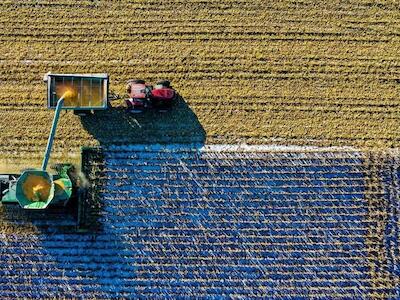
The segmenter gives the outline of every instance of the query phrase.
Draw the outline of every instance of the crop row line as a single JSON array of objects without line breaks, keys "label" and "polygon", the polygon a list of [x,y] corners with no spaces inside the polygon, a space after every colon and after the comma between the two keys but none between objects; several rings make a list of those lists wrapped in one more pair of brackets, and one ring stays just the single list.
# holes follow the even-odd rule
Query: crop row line
[{"label": "crop row line", "polygon": [[[356,72],[319,72],[315,71],[303,73],[301,72],[285,73],[285,71],[281,72],[273,72],[266,70],[260,70],[256,72],[248,71],[243,71],[239,73],[232,72],[231,70],[227,69],[226,71],[208,70],[194,70],[188,74],[189,70],[185,71],[174,70],[150,71],[146,72],[145,75],[150,80],[155,80],[163,76],[167,76],[171,71],[176,73],[174,79],[178,81],[182,78],[193,81],[209,79],[207,80],[262,80],[281,81],[296,80],[308,81],[317,80],[327,80],[339,82],[360,79],[360,75],[363,80],[369,79],[367,80],[374,81],[392,83],[392,85],[397,84],[398,78],[397,74],[386,73],[382,72],[380,77],[378,73]],[[3,74],[0,78],[4,83],[15,82],[26,82],[39,84],[40,80],[38,79],[43,72],[32,73],[29,75],[23,76],[23,71],[15,74],[12,78]]]},{"label": "crop row line", "polygon": [[[265,66],[271,71],[275,70],[284,69],[288,71],[295,69],[294,71],[303,70],[313,67],[320,69],[334,70],[342,68],[373,71],[378,72],[380,67],[386,70],[390,68],[396,69],[400,64],[400,60],[392,59],[361,60],[357,57],[350,57],[333,60],[327,58],[321,59],[291,57],[283,59],[268,56],[249,61],[249,56],[231,56],[227,53],[220,57],[211,53],[200,57],[190,57],[190,64],[184,67],[200,70],[217,66],[224,69],[233,68],[238,68],[237,65],[241,65],[252,68]],[[107,61],[93,60],[87,60],[76,57],[74,61],[71,57],[68,61],[40,59],[27,59],[23,60],[11,59],[4,59],[0,60],[0,65],[4,68],[10,68],[14,71],[23,69],[28,65],[36,68],[48,66],[70,65],[77,66],[98,66],[112,68],[116,70],[129,66],[141,67],[143,69],[149,69],[154,68],[154,62],[145,62],[138,60],[121,61],[116,59]],[[177,57],[173,57],[166,61],[156,55],[153,59],[165,68],[169,68],[176,67],[176,63],[182,63],[182,58]],[[188,57],[183,61],[189,61]]]},{"label": "crop row line", "polygon": [[[187,27],[216,26],[224,27],[266,28],[272,25],[290,25],[294,24],[317,28],[320,24],[326,24],[326,20],[319,20],[302,16],[294,19],[293,15],[287,15],[283,16],[278,20],[267,20],[262,24],[253,19],[237,19],[233,20],[225,17],[219,18],[216,16],[211,17],[206,16],[197,19],[184,14],[179,20],[172,14],[164,16],[163,21],[158,18],[151,15],[142,20],[132,19],[132,15],[120,16],[117,20],[115,17],[106,15],[100,19],[95,16],[78,16],[78,18],[68,19],[32,19],[32,14],[30,10],[30,13],[21,12],[18,19],[10,17],[0,17],[0,24],[11,26],[20,25],[16,28],[22,29],[27,27],[47,29],[56,26],[61,26],[65,28],[84,29],[103,28],[113,25],[122,31],[121,26],[135,25],[155,27],[159,26],[163,23],[166,25],[162,28],[170,28],[172,29],[183,26]],[[345,29],[372,28],[376,27],[382,30],[388,30],[387,26],[391,25],[393,30],[397,30],[400,23],[396,18],[376,20],[366,20],[362,15],[357,19],[346,18],[345,20],[331,19],[333,28],[341,30]],[[223,26],[215,22],[223,22]]]},{"label": "crop row line", "polygon": [[226,36],[220,34],[210,37],[207,33],[191,35],[177,35],[173,33],[159,34],[148,32],[141,35],[131,36],[117,36],[113,37],[105,34],[96,36],[82,34],[78,36],[72,34],[68,35],[46,34],[28,35],[30,34],[16,34],[12,33],[6,34],[0,34],[0,42],[16,41],[16,37],[20,42],[41,42],[45,43],[60,42],[77,42],[81,43],[94,42],[103,42],[114,43],[133,42],[140,38],[142,42],[165,41],[166,35],[169,42],[176,42],[185,41],[189,42],[198,41],[213,41],[236,42],[269,41],[288,41],[293,42],[310,41],[321,42],[319,41],[347,42],[357,44],[362,44],[369,43],[374,45],[385,44],[396,40],[393,36],[389,36],[384,37],[352,35],[344,36],[339,35],[334,38],[327,35],[301,35],[295,36],[291,34],[286,35],[282,34],[261,35],[257,36],[247,34],[241,35],[232,33]]}]

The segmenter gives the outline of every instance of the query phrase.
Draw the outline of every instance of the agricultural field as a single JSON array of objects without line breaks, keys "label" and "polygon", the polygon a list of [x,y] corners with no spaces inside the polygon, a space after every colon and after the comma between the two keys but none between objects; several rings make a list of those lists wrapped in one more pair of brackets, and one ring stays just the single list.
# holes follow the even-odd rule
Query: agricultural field
[{"label": "agricultural field", "polygon": [[[42,80],[44,73],[109,73],[113,99],[108,109],[81,118],[68,110],[61,113],[51,161],[79,163],[89,182],[84,232],[77,228],[75,210],[60,217],[59,211],[25,211],[16,206],[0,205],[0,299],[33,298],[132,299],[197,298],[218,299],[222,297],[290,299],[328,298],[337,299],[400,299],[399,149],[400,145],[400,3],[396,0],[276,0],[187,0],[52,1],[48,0],[0,1],[0,174],[40,166],[54,112],[46,108],[46,87]],[[125,113],[126,80],[139,77],[153,84],[160,79],[169,79],[180,95],[174,109],[162,114],[152,111],[137,115]],[[28,188],[39,185],[35,180]]]},{"label": "agricultural field", "polygon": [[[83,299],[124,299],[143,298],[148,299],[181,298],[259,298],[281,299],[318,298],[322,295],[332,299],[397,299],[400,293],[399,260],[399,163],[398,154],[388,153],[384,155],[368,154],[349,150],[272,148],[262,146],[250,148],[209,146],[201,148],[177,144],[165,146],[153,145],[110,146],[100,154],[91,155],[86,166],[88,176],[96,188],[91,191],[101,204],[91,221],[91,231],[86,234],[74,232],[74,220],[45,214],[38,216],[24,214],[19,210],[2,210],[1,229],[9,234],[0,234],[0,266],[1,282],[0,297],[4,299],[27,298],[71,298],[78,294]],[[33,284],[41,287],[32,289]]]},{"label": "agricultural field", "polygon": [[123,98],[125,94],[125,81],[131,78],[143,78],[151,82],[161,78],[169,78],[183,98],[185,104],[174,112],[172,117],[161,117],[164,121],[157,120],[158,116],[128,117],[123,114],[123,101],[114,101],[111,113],[87,122],[69,112],[62,116],[55,145],[54,158],[78,158],[80,146],[120,142],[179,142],[203,140],[208,143],[294,144],[301,145],[350,145],[362,147],[395,147],[399,145],[400,135],[398,128],[400,107],[399,100],[400,7],[398,1],[349,0],[345,1],[262,1],[153,1],[57,1],[30,0],[24,1],[0,1],[0,127],[2,131],[0,158],[4,164],[14,165],[24,160],[39,160],[44,149],[53,114],[45,108],[45,87],[41,80],[45,72],[80,73],[106,72],[111,75],[111,89]]}]

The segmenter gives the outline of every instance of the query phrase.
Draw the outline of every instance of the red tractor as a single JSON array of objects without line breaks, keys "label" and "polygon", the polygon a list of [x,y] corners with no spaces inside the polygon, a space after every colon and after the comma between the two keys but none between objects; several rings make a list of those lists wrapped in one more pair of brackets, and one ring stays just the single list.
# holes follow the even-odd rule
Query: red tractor
[{"label": "red tractor", "polygon": [[160,112],[165,112],[172,107],[174,101],[177,99],[178,95],[176,91],[172,88],[170,82],[166,80],[159,81],[155,86],[147,85],[144,80],[129,80],[127,84],[127,92],[130,98],[126,100],[127,107],[127,111],[133,113],[139,113],[151,108],[153,108]]}]

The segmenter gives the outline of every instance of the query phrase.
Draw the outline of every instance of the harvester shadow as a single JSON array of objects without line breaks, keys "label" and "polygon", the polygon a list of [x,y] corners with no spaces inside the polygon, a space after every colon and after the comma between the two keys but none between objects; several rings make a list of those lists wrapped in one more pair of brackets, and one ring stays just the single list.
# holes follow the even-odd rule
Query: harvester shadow
[{"label": "harvester shadow", "polygon": [[[72,213],[59,212],[55,210],[35,211],[24,211],[17,205],[0,207],[3,212],[0,226],[3,232],[14,234],[5,235],[3,244],[8,243],[8,249],[4,247],[0,254],[10,251],[22,251],[13,247],[23,248],[23,258],[17,258],[36,265],[39,270],[48,270],[50,266],[65,275],[52,279],[58,287],[58,291],[51,290],[51,286],[43,285],[38,292],[39,298],[53,298],[76,297],[73,291],[79,290],[82,285],[95,283],[100,298],[127,298],[137,271],[133,258],[134,253],[141,253],[136,247],[138,230],[126,237],[128,228],[121,220],[120,215],[123,208],[116,207],[107,202],[108,180],[102,148],[82,149],[82,169],[90,184],[83,214],[83,224],[77,224],[76,215],[77,202],[70,201]],[[150,111],[139,115],[127,114],[123,103],[115,103],[108,109],[80,118],[84,128],[103,146],[111,145],[160,143],[165,144],[195,144],[200,147],[205,141],[205,132],[197,117],[187,104],[183,98],[179,98],[172,110],[165,113]],[[127,248],[133,254],[126,256]]]},{"label": "harvester shadow", "polygon": [[138,114],[127,113],[123,103],[119,102],[115,103],[106,110],[102,111],[98,111],[92,114],[80,118],[85,129],[99,142],[100,146],[112,145],[143,144],[153,143],[170,144],[186,144],[191,143],[204,144],[206,135],[204,129],[195,114],[182,97],[179,97],[171,110],[163,113],[151,110]]},{"label": "harvester shadow", "polygon": [[[78,214],[87,213],[80,211],[78,200],[76,195],[74,195],[65,206],[60,206],[50,205],[45,209],[22,209],[18,203],[4,204],[0,204],[0,210],[2,217],[0,221],[2,224],[12,228],[19,228],[25,230],[24,228],[31,228],[31,232],[54,233],[83,233],[90,230],[94,232],[102,229],[99,226],[98,217],[95,215],[82,216],[82,222],[79,218]],[[95,201],[91,199],[86,200],[89,206]],[[88,197],[92,197],[93,193],[89,192]],[[89,221],[86,221],[87,217],[89,217]]]}]

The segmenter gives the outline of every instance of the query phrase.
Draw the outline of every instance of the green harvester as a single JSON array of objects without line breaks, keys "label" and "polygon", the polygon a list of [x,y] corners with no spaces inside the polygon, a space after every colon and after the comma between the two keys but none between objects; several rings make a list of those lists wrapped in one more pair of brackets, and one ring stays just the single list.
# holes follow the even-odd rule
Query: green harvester
[{"label": "green harvester", "polygon": [[[51,109],[55,109],[55,113],[42,164],[41,169],[29,169],[24,171],[20,174],[0,174],[0,192],[1,202],[4,204],[18,203],[23,209],[32,210],[38,210],[45,209],[50,206],[66,206],[72,195],[74,190],[80,189],[73,180],[70,175],[74,168],[71,164],[60,164],[55,166],[56,174],[52,174],[46,170],[47,168],[61,110],[63,109],[74,110],[78,115],[90,113],[96,110],[108,109],[108,74],[51,74],[49,73],[45,75],[45,81],[48,86],[47,99],[47,106]],[[24,184],[34,176],[47,184],[46,187],[49,187],[46,197],[33,200],[28,196]],[[81,191],[78,195],[85,195]]]}]

